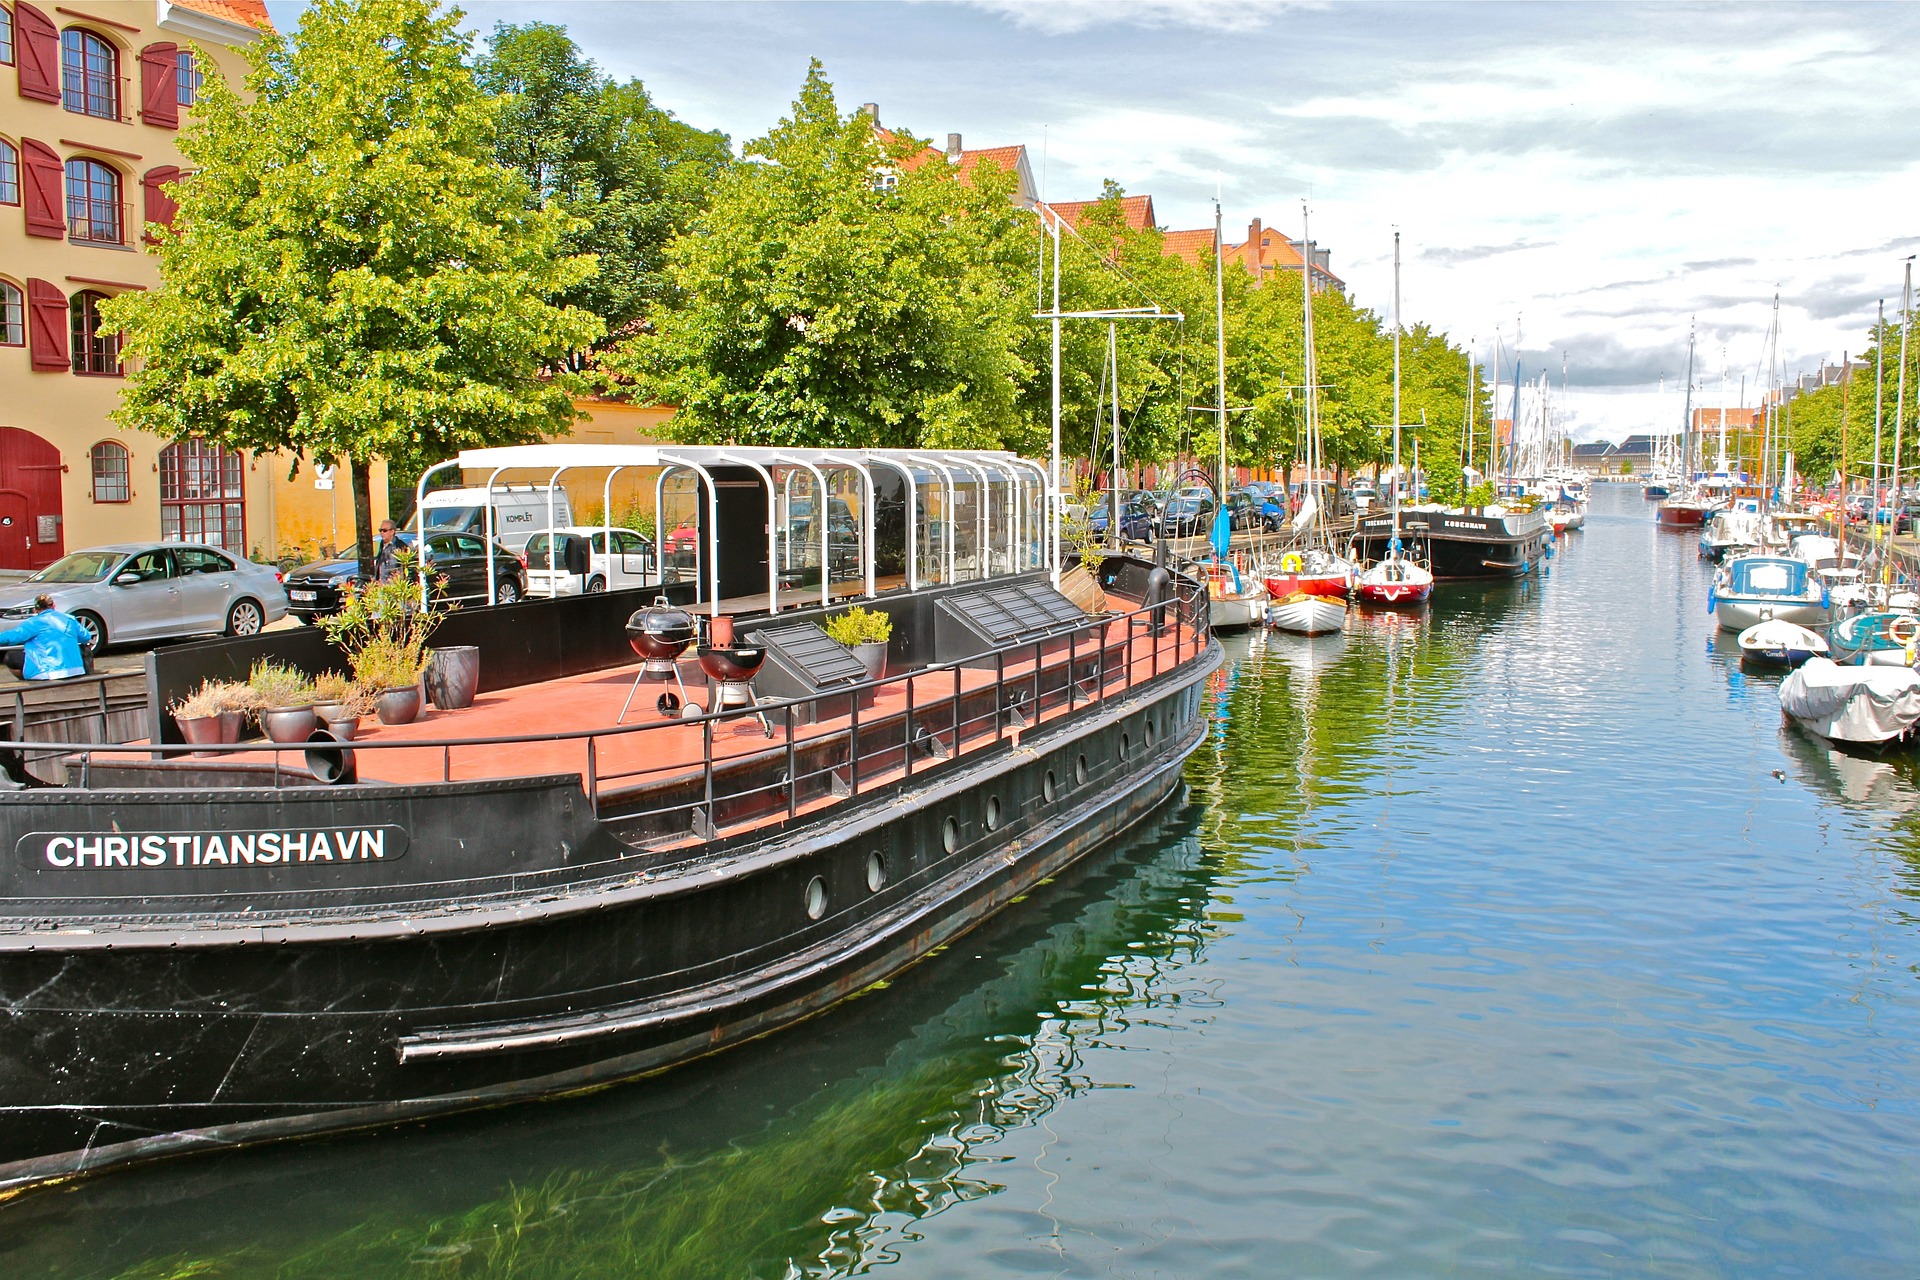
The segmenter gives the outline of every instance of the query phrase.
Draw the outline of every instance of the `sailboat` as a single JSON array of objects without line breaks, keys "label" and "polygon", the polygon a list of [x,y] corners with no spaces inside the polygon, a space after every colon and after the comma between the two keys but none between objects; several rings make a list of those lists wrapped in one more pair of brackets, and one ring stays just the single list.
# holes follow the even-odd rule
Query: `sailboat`
[{"label": "sailboat", "polygon": [[[1696,528],[1705,524],[1711,514],[1720,504],[1709,494],[1697,486],[1687,486],[1680,495],[1667,498],[1656,508],[1655,521],[1664,528]],[[1696,336],[1690,328],[1687,370],[1681,474],[1683,487],[1693,474],[1694,454],[1694,439],[1691,404]]]},{"label": "sailboat", "polygon": [[1308,495],[1292,524],[1296,534],[1311,532],[1307,550],[1290,552],[1281,561],[1278,573],[1267,576],[1265,585],[1274,602],[1267,607],[1266,620],[1269,627],[1305,635],[1327,634],[1343,629],[1355,573],[1352,565],[1334,554],[1326,543],[1324,516],[1317,498],[1321,460],[1317,407],[1317,364],[1314,348],[1312,304],[1312,247],[1306,211],[1303,206],[1303,350]]},{"label": "sailboat", "polygon": [[1401,381],[1400,236],[1397,230],[1394,235],[1394,303],[1393,464],[1394,472],[1392,512],[1393,532],[1384,557],[1360,575],[1355,585],[1355,595],[1363,603],[1381,606],[1414,606],[1426,603],[1432,593],[1434,578],[1430,570],[1407,555],[1401,537],[1401,504],[1406,478],[1401,469]]},{"label": "sailboat", "polygon": [[1215,632],[1246,629],[1262,621],[1268,596],[1262,584],[1244,579],[1231,548],[1232,526],[1229,500],[1228,408],[1226,394],[1224,312],[1224,248],[1222,210],[1216,201],[1216,341],[1218,441],[1219,449],[1219,499],[1211,536],[1213,560],[1203,568],[1209,596],[1210,625]]}]

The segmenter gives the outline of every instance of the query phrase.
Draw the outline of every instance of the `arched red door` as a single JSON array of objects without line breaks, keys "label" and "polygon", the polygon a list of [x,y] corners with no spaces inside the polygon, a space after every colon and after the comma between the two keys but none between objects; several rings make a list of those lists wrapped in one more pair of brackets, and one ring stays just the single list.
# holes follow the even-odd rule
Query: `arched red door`
[{"label": "arched red door", "polygon": [[0,568],[38,570],[64,555],[64,531],[61,477],[62,466],[58,449],[46,440],[21,428],[0,427],[0,494],[5,494],[5,513],[13,520],[0,528]]}]

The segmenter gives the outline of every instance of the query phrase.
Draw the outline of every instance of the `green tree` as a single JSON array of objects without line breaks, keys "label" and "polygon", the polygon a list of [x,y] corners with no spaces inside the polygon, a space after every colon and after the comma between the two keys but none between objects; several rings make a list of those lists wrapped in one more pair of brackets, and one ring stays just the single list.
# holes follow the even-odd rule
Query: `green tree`
[{"label": "green tree", "polygon": [[[599,315],[609,335],[620,335],[667,295],[666,247],[696,219],[718,174],[730,163],[729,139],[722,133],[697,130],[655,105],[638,79],[619,85],[601,74],[560,26],[534,21],[520,26],[497,23],[474,70],[481,89],[504,97],[494,147],[498,160],[520,171],[535,202],[560,209],[575,220],[562,239],[563,253],[595,255],[599,271],[559,295],[559,301]],[[575,353],[574,367],[584,367],[588,353]]]},{"label": "green tree", "polygon": [[591,276],[592,259],[562,252],[567,216],[535,207],[520,175],[493,160],[497,100],[480,93],[467,66],[456,13],[440,13],[430,0],[314,0],[291,39],[271,32],[248,50],[247,98],[210,76],[181,145],[195,172],[176,187],[180,214],[156,245],[163,286],[119,296],[105,308],[139,360],[116,415],[125,423],[174,438],[201,435],[244,449],[301,451],[350,468],[362,572],[372,559],[370,468],[376,458],[406,466],[465,447],[523,442],[570,426],[572,378],[552,375],[556,364],[600,335],[599,319],[551,300]]},{"label": "green tree", "polygon": [[749,159],[720,175],[707,209],[668,252],[678,300],[608,357],[608,366],[634,394],[679,406],[672,428],[682,439],[789,445],[990,447],[1031,444],[1016,411],[1017,391],[1031,373],[1019,352],[1032,304],[1029,214],[1010,204],[1013,175],[983,168],[964,184],[945,163],[924,163],[924,141],[876,132],[867,116],[839,114],[831,86],[815,61],[789,117],[744,149]]}]

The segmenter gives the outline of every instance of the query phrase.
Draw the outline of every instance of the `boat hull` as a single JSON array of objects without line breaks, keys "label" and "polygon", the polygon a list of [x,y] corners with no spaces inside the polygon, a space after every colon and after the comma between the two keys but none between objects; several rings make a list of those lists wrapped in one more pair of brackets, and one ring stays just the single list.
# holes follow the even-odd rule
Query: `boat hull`
[{"label": "boat hull", "polygon": [[1268,597],[1272,600],[1283,600],[1298,593],[1334,599],[1346,599],[1351,589],[1351,579],[1345,574],[1280,574],[1269,575],[1265,580]]},{"label": "boat hull", "polygon": [[1215,632],[1229,632],[1246,630],[1260,623],[1268,598],[1265,591],[1256,591],[1212,596],[1209,600],[1209,624]]},{"label": "boat hull", "polygon": [[[1429,569],[1436,581],[1517,578],[1535,570],[1545,557],[1553,529],[1540,512],[1514,512],[1503,515],[1477,514],[1449,511],[1413,510],[1400,513],[1399,537]],[[1368,560],[1386,559],[1396,534],[1393,515],[1363,519],[1354,532],[1356,553]]]},{"label": "boat hull", "polygon": [[1659,526],[1671,528],[1695,528],[1705,524],[1711,513],[1711,508],[1694,504],[1664,502],[1656,509],[1655,518]]},{"label": "boat hull", "polygon": [[1920,724],[1920,672],[1871,667],[1844,667],[1817,656],[1791,672],[1781,684],[1779,698],[1786,717],[1806,730],[1838,745],[1883,749],[1912,740]]},{"label": "boat hull", "polygon": [[[187,910],[207,873],[173,866],[81,868],[77,881],[16,858],[0,874],[0,898],[30,902],[56,926],[0,934],[0,998],[9,1014],[0,1049],[0,1190],[141,1160],[353,1128],[599,1087],[723,1049],[819,1012],[923,957],[1150,813],[1177,786],[1181,764],[1205,734],[1204,681],[1222,658],[1212,643],[1202,656],[1076,717],[1035,727],[1018,741],[926,764],[905,780],[827,807],[818,817],[707,844],[681,859],[623,844],[618,822],[590,816],[577,777],[409,788],[264,788],[207,794],[143,791],[43,792],[5,807],[6,839],[21,849],[79,825],[129,832],[223,828],[403,830],[407,840],[314,885],[284,868],[220,867],[221,885],[247,884],[250,910]],[[114,928],[101,915],[102,884],[150,913],[138,927]],[[512,873],[458,882],[486,851]],[[149,915],[172,897],[178,927]]]},{"label": "boat hull", "polygon": [[1781,597],[1717,596],[1714,603],[1715,616],[1720,629],[1741,632],[1766,621],[1776,620],[1790,622],[1805,627],[1824,626],[1828,619],[1828,608],[1820,603]]},{"label": "boat hull", "polygon": [[1303,635],[1331,634],[1343,630],[1347,614],[1346,602],[1302,593],[1268,606],[1266,621],[1271,628]]}]

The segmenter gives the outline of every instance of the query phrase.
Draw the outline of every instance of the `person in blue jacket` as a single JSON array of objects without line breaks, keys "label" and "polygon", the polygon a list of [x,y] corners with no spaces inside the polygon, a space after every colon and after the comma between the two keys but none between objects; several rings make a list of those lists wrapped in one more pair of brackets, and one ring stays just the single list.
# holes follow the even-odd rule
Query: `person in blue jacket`
[{"label": "person in blue jacket", "polygon": [[36,612],[13,627],[0,633],[0,647],[21,646],[18,659],[9,653],[6,664],[20,671],[26,680],[55,680],[86,674],[86,660],[90,634],[82,624],[70,615],[55,608],[50,596],[42,594],[35,598]]}]

